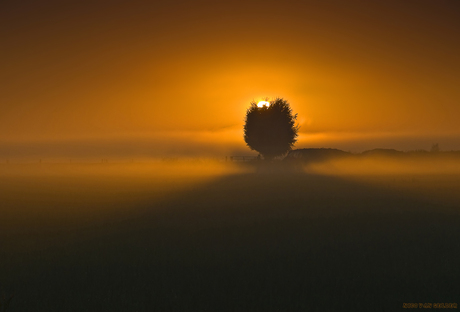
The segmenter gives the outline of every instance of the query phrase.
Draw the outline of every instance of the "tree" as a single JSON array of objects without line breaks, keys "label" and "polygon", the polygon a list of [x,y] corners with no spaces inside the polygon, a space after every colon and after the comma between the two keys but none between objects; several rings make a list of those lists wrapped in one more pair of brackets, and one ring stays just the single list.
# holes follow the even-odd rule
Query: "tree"
[{"label": "tree", "polygon": [[255,101],[252,101],[246,115],[244,129],[244,138],[246,143],[249,148],[258,152],[263,155],[264,159],[270,160],[275,157],[283,155],[289,151],[294,145],[297,140],[298,134],[299,126],[295,124],[297,118],[297,114],[293,114],[292,110],[288,102],[281,98],[276,98],[260,108]]}]

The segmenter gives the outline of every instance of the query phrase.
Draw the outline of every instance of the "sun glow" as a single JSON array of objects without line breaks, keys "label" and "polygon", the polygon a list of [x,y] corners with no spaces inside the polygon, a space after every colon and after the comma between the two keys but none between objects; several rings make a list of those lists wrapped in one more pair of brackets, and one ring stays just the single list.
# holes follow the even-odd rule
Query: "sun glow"
[{"label": "sun glow", "polygon": [[265,101],[262,101],[258,102],[257,106],[261,108],[261,107],[266,106],[267,108],[270,104],[269,102]]}]

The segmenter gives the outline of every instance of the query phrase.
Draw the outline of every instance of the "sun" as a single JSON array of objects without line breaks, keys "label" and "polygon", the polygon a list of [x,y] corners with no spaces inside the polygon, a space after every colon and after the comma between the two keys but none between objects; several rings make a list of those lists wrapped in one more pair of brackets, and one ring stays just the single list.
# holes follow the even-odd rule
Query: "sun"
[{"label": "sun", "polygon": [[266,101],[261,101],[259,102],[258,102],[257,106],[261,108],[265,106],[267,107],[270,106],[270,103]]}]

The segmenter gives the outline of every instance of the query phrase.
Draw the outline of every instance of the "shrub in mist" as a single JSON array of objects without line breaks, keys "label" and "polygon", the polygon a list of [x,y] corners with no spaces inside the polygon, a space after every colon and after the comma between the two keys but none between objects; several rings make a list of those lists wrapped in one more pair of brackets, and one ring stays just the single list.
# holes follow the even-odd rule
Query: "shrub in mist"
[{"label": "shrub in mist", "polygon": [[297,140],[299,127],[296,123],[297,115],[293,113],[289,103],[285,100],[281,98],[276,98],[260,108],[255,101],[251,102],[246,114],[244,129],[244,138],[247,145],[250,149],[259,152],[266,160],[270,160],[278,156],[282,156],[292,149]]}]

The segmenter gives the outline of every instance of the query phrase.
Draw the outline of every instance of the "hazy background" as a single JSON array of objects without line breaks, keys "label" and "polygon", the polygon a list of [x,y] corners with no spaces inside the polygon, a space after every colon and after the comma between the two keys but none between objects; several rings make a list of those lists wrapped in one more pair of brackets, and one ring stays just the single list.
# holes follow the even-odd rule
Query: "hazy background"
[{"label": "hazy background", "polygon": [[460,40],[460,1],[402,1],[154,1],[8,1],[0,1],[0,157],[85,157],[218,156],[250,153],[243,140],[242,129],[245,113],[250,101],[279,96],[288,100],[299,117],[301,131],[297,147],[333,147],[357,152],[378,147],[406,150],[427,149],[434,143],[439,143],[442,150],[460,149],[460,88]]}]

